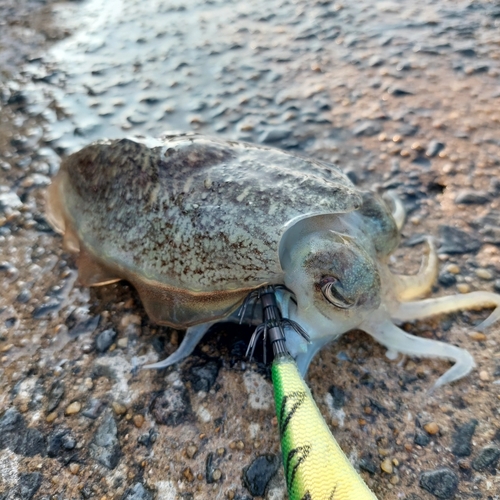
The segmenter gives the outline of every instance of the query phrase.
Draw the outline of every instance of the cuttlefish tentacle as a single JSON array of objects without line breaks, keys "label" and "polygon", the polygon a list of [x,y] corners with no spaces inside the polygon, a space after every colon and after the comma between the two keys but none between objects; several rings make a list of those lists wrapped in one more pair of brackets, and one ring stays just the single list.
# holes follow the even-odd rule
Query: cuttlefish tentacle
[{"label": "cuttlefish tentacle", "polygon": [[392,206],[391,212],[396,224],[398,229],[400,232],[405,222],[406,216],[406,210],[401,200],[394,191],[389,191],[384,194],[384,198],[391,200]]},{"label": "cuttlefish tentacle", "polygon": [[491,292],[483,291],[474,291],[466,294],[427,299],[419,301],[401,303],[397,309],[391,312],[392,319],[399,322],[411,321],[438,314],[447,313],[470,309],[477,310],[491,307],[495,308],[491,314],[479,325],[474,327],[475,330],[482,331],[500,319],[500,295]]},{"label": "cuttlefish tentacle", "polygon": [[316,340],[307,346],[307,352],[301,352],[296,356],[295,360],[299,371],[303,378],[306,375],[311,362],[320,349],[328,343],[332,341],[332,338],[327,337],[325,338]]},{"label": "cuttlefish tentacle", "polygon": [[438,257],[432,237],[427,237],[426,242],[428,246],[427,253],[424,257],[419,272],[415,275],[393,275],[396,296],[398,300],[404,302],[424,296],[431,291],[433,285],[436,281],[438,273]]},{"label": "cuttlefish tentacle", "polygon": [[390,319],[381,315],[372,317],[367,321],[359,327],[369,334],[378,342],[386,347],[390,350],[411,356],[434,357],[450,360],[456,363],[435,382],[433,389],[461,378],[465,376],[475,367],[475,362],[471,354],[467,351],[456,346],[435,340],[417,337],[407,333],[392,323]]},{"label": "cuttlefish tentacle", "polygon": [[215,322],[206,322],[208,323],[199,324],[188,328],[182,341],[178,349],[165,359],[156,363],[145,365],[141,368],[150,369],[159,369],[168,367],[181,361],[191,354],[196,346],[201,340],[205,334]]}]

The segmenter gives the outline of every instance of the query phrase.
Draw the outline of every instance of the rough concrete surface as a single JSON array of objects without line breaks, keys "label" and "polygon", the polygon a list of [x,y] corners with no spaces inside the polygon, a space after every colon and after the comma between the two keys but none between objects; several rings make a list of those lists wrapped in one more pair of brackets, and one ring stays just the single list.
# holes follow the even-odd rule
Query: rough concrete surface
[{"label": "rough concrete surface", "polygon": [[[73,259],[61,249],[61,238],[51,231],[44,217],[44,190],[64,156],[96,138],[189,129],[223,137],[271,144],[337,163],[362,187],[396,190],[409,214],[393,264],[395,272],[415,273],[420,265],[422,235],[433,234],[440,242],[440,273],[433,296],[477,290],[500,291],[500,153],[500,5],[495,1],[384,1],[332,2],[324,0],[183,1],[95,0],[58,2],[0,0],[0,499],[213,499],[286,498],[268,368],[258,361],[249,363],[244,356],[251,328],[216,325],[186,362],[164,371],[140,371],[140,365],[173,352],[183,334],[150,323],[133,289],[124,282],[90,290],[78,285]],[[466,378],[429,395],[428,388],[450,365],[444,360],[388,359],[383,348],[363,333],[354,331],[322,350],[313,363],[307,379],[319,406],[343,449],[380,499],[500,499],[500,351],[499,324],[482,334],[473,329],[487,312],[462,312],[403,326],[410,333],[455,343],[473,353],[478,368]]]}]

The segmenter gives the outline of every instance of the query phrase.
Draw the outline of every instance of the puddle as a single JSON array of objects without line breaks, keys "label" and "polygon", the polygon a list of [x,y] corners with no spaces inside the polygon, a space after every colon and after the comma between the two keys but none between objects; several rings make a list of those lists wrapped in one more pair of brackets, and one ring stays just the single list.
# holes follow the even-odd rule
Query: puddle
[{"label": "puddle", "polygon": [[[467,3],[428,2],[415,5],[410,2],[364,2],[346,5],[321,2],[255,1],[251,3],[191,0],[183,2],[120,0],[105,2],[91,0],[68,7],[67,3],[58,7],[58,24],[70,26],[74,33],[26,68],[35,81],[29,87],[33,112],[48,103],[39,97],[41,92],[50,97],[52,114],[46,111],[51,122],[48,138],[66,151],[72,151],[94,139],[135,134],[157,135],[166,130],[196,130],[254,141],[265,138],[265,130],[278,127],[296,130],[296,124],[309,129],[316,123],[328,123],[328,107],[340,88],[350,83],[338,73],[349,75],[353,67],[385,68],[397,82],[412,68],[432,66],[440,55],[446,55],[445,67],[435,67],[437,76],[467,62],[463,55],[475,43],[482,48],[472,52],[475,65],[491,66],[492,45],[486,43],[494,35],[479,30],[484,14]],[[282,142],[283,147],[307,147],[303,132]],[[361,89],[352,88],[350,99],[356,99]]]}]

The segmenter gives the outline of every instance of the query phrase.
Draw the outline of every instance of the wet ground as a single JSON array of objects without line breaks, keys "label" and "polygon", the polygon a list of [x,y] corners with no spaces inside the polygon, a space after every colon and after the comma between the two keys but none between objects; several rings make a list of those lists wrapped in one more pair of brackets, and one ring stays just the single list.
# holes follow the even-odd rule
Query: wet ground
[{"label": "wet ground", "polygon": [[[432,234],[440,240],[441,272],[433,294],[442,295],[478,290],[500,291],[500,179],[500,5],[496,2],[403,2],[253,1],[149,1],[17,2],[2,0],[0,4],[0,274],[3,291],[0,300],[0,499],[210,499],[286,498],[268,373],[262,364],[246,362],[243,355],[251,330],[222,326],[213,329],[188,361],[166,372],[137,371],[137,365],[174,351],[183,333],[155,326],[146,316],[133,289],[121,283],[89,291],[75,283],[74,263],[45,221],[43,193],[63,156],[96,138],[186,130],[270,144],[338,163],[359,186],[397,190],[410,214],[393,265],[398,272],[416,272],[420,259],[419,235]],[[445,361],[385,358],[385,350],[361,332],[352,332],[319,353],[307,381],[341,445],[379,499],[500,499],[500,350],[498,325],[482,335],[473,329],[485,313],[459,313],[404,326],[411,333],[452,342],[473,352],[478,368],[469,377],[430,396],[426,391],[449,366]]]}]

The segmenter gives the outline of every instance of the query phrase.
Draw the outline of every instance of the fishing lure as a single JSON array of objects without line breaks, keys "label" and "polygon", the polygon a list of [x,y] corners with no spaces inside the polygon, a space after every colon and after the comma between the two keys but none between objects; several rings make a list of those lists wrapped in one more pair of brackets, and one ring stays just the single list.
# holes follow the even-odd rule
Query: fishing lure
[{"label": "fishing lure", "polygon": [[264,287],[260,295],[262,308],[263,322],[256,330],[249,344],[249,351],[252,355],[259,336],[263,334],[264,340],[269,339],[273,350],[272,377],[276,410],[280,432],[284,471],[290,500],[377,500],[351,464],[336,441],[323,418],[315,402],[309,389],[301,376],[294,360],[287,351],[284,330],[285,326],[294,327],[287,318],[283,318],[276,299],[274,287]]}]

